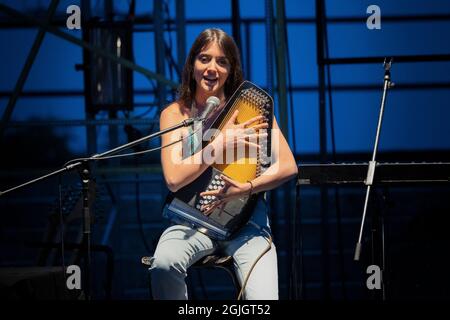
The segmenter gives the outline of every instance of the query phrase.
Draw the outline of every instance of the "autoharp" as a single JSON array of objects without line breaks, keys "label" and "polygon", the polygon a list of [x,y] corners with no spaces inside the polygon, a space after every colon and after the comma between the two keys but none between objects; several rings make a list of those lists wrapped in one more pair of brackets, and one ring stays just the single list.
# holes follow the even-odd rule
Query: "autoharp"
[{"label": "autoharp", "polygon": [[[193,182],[174,193],[169,194],[164,211],[164,216],[177,223],[187,225],[218,240],[225,240],[229,238],[246,223],[250,218],[257,200],[258,194],[233,199],[218,207],[207,215],[202,212],[204,207],[216,199],[212,196],[200,196],[200,192],[222,188],[226,183],[220,178],[222,174],[234,180],[241,182],[246,182],[259,176],[270,166],[271,148],[271,131],[273,123],[273,99],[263,90],[249,81],[244,81],[232,95],[221,110],[207,122],[206,129],[214,129],[218,132],[223,128],[235,111],[239,111],[236,121],[239,124],[257,116],[263,116],[262,122],[268,122],[268,138],[263,141],[257,141],[260,147],[255,152],[251,152],[247,149],[239,158],[233,156],[230,161],[223,161],[223,163],[214,163]],[[224,154],[223,159],[231,158]],[[209,142],[203,143],[203,147]]]}]

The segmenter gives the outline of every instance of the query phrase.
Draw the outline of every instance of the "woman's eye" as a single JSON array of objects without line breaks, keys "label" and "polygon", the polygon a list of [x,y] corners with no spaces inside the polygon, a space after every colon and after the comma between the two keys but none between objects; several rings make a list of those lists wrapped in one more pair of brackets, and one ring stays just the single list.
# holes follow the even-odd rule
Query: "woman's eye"
[{"label": "woman's eye", "polygon": [[199,58],[200,62],[205,63],[207,63],[209,60],[209,58],[205,56],[202,56]]},{"label": "woman's eye", "polygon": [[226,59],[221,59],[217,62],[220,62],[218,63],[224,66],[228,65],[228,60]]}]

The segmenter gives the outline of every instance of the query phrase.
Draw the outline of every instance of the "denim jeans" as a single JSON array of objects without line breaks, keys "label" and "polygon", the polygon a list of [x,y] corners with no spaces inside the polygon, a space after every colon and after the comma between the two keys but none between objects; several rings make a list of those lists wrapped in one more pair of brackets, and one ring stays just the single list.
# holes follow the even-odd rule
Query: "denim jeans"
[{"label": "denim jeans", "polygon": [[[233,238],[225,241],[214,240],[204,234],[184,225],[173,225],[167,228],[161,236],[153,256],[153,261],[150,268],[153,299],[185,300],[189,298],[185,281],[189,267],[205,256],[220,251],[225,255],[229,255],[233,257],[235,271],[241,286],[255,261],[269,246],[269,238],[270,232],[265,201],[261,198],[258,202],[249,223],[242,227]],[[272,242],[270,250],[263,255],[252,270],[244,290],[243,298],[247,300],[278,300],[278,276],[276,247]]]}]

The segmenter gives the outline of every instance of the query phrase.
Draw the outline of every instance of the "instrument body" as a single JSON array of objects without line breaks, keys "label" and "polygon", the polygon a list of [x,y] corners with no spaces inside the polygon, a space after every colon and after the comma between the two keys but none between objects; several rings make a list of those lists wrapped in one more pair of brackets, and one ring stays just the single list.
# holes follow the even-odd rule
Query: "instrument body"
[{"label": "instrument body", "polygon": [[[264,141],[258,141],[260,148],[255,152],[246,151],[239,156],[236,151],[230,155],[224,154],[222,159],[227,160],[222,163],[215,163],[202,173],[196,180],[169,196],[163,215],[177,223],[187,225],[218,240],[224,240],[229,238],[249,220],[259,195],[255,194],[249,197],[241,197],[229,201],[219,208],[214,209],[210,214],[206,215],[202,212],[202,207],[215,199],[210,196],[203,197],[199,194],[204,191],[220,188],[226,183],[221,179],[221,174],[240,182],[246,182],[259,176],[270,166],[271,148],[271,139],[269,138]],[[265,91],[248,81],[244,81],[230,98],[220,112],[213,118],[206,122],[204,130],[214,129],[216,133],[222,132],[223,128],[235,111],[240,110],[235,122],[239,124],[257,116],[261,115],[265,118],[260,122],[266,122],[270,125],[267,131],[270,138],[273,121],[273,100]],[[202,142],[202,147],[206,146],[211,140]],[[217,134],[213,134],[211,139],[217,138]]]}]

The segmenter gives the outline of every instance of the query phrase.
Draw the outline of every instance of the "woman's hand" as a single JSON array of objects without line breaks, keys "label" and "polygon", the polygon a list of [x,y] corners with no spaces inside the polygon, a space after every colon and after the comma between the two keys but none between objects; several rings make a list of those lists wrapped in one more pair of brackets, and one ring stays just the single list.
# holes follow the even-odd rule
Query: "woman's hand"
[{"label": "woman's hand", "polygon": [[236,120],[239,112],[237,109],[222,129],[220,134],[213,140],[212,145],[213,143],[216,158],[221,157],[224,151],[228,149],[247,147],[255,148],[257,151],[260,147],[258,141],[268,136],[267,132],[259,133],[259,129],[268,129],[268,122],[258,123],[265,118],[262,116],[258,116],[250,119],[240,124],[236,124]]},{"label": "woman's hand", "polygon": [[225,182],[224,186],[215,190],[202,192],[199,196],[213,196],[215,200],[206,205],[202,205],[202,211],[206,216],[213,212],[214,209],[220,206],[224,206],[226,202],[227,202],[235,198],[250,194],[252,187],[251,182],[243,183],[239,182],[232,179],[226,176],[221,175],[221,179]]}]

